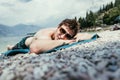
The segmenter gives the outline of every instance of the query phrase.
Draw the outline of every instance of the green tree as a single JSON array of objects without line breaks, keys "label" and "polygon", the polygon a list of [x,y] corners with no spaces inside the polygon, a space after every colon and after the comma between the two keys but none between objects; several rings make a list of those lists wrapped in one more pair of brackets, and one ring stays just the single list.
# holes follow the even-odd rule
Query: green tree
[{"label": "green tree", "polygon": [[103,23],[105,24],[109,24],[109,16],[106,12],[103,18]]},{"label": "green tree", "polygon": [[86,18],[86,22],[89,27],[96,25],[95,24],[95,16],[93,12],[91,11],[90,10],[89,15],[87,12]]},{"label": "green tree", "polygon": [[113,8],[114,6],[113,2],[110,3],[110,8]]},{"label": "green tree", "polygon": [[120,4],[120,0],[115,0],[115,7],[119,6]]},{"label": "green tree", "polygon": [[77,21],[77,18],[76,15],[74,19]]},{"label": "green tree", "polygon": [[85,18],[81,18],[81,16],[78,21],[80,24],[80,29],[84,29],[87,28],[87,24]]}]

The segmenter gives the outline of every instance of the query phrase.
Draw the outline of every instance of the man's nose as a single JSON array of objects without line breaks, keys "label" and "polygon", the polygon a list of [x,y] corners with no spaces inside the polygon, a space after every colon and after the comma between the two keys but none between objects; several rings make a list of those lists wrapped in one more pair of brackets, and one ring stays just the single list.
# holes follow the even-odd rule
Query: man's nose
[{"label": "man's nose", "polygon": [[66,39],[66,34],[62,34],[61,37],[62,39]]}]

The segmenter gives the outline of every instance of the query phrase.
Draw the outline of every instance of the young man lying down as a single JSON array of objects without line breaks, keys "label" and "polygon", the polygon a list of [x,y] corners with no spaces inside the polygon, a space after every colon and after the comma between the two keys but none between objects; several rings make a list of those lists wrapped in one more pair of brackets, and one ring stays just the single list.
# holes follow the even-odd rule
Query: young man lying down
[{"label": "young man lying down", "polygon": [[63,44],[67,44],[75,42],[79,40],[81,40],[90,39],[91,37],[92,36],[86,33],[78,33],[78,29],[79,25],[77,21],[74,19],[66,19],[64,20],[59,24],[57,28],[53,28],[43,29],[39,30],[34,36],[28,36],[24,38],[19,42],[16,45],[12,46],[8,46],[8,50],[21,49],[25,49],[29,48],[30,50],[29,54],[30,53],[32,53],[39,54],[46,51],[54,48]]}]

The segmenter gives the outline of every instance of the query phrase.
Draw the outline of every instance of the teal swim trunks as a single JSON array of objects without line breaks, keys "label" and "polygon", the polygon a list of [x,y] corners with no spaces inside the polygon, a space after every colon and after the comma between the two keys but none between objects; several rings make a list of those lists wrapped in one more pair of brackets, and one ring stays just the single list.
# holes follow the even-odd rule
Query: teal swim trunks
[{"label": "teal swim trunks", "polygon": [[33,36],[28,36],[26,37],[25,37],[12,48],[12,50],[19,49],[27,49],[30,48],[25,45],[25,43],[26,39],[30,37],[31,37]]}]

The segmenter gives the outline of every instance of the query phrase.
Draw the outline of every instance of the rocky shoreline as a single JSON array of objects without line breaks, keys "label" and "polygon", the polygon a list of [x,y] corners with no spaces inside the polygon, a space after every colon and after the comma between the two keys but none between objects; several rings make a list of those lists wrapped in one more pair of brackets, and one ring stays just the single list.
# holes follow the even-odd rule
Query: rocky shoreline
[{"label": "rocky shoreline", "polygon": [[32,54],[31,55],[27,54],[21,54],[11,57],[5,57],[5,58],[0,60],[0,80],[119,80],[120,78],[120,32],[119,30],[117,31],[108,31],[100,32],[97,34],[101,37],[95,41],[79,45],[73,46],[69,48],[48,54],[42,54],[38,55]]}]

